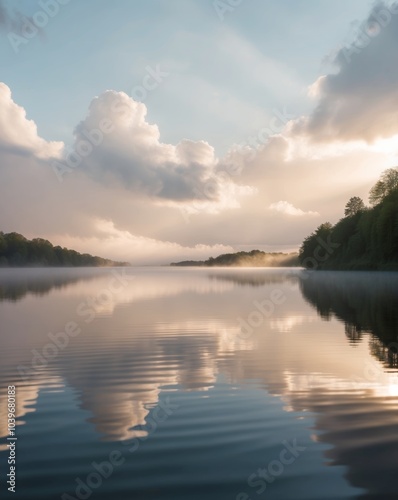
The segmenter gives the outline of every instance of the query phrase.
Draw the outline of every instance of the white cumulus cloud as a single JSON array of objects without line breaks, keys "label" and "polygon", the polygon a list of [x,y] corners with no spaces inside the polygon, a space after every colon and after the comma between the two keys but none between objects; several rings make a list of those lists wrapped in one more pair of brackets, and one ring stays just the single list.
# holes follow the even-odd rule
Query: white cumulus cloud
[{"label": "white cumulus cloud", "polygon": [[124,93],[109,90],[92,100],[87,117],[75,128],[74,152],[65,154],[66,169],[61,175],[76,169],[100,183],[129,191],[136,197],[150,198],[157,203],[182,205],[180,204],[203,203],[203,211],[213,212],[219,204],[221,209],[239,207],[238,197],[252,193],[248,186],[240,186],[231,179],[221,175],[217,170],[218,160],[215,155],[214,148],[206,142],[183,139],[176,145],[161,142],[158,126],[146,121],[147,108],[143,103],[137,102]]},{"label": "white cumulus cloud", "polygon": [[25,109],[18,105],[13,101],[10,88],[4,83],[0,81],[0,146],[3,151],[20,155],[27,155],[32,154],[39,158],[47,158],[60,156],[63,146],[63,142],[47,142],[38,135],[37,127],[34,121],[27,119]]},{"label": "white cumulus cloud", "polygon": [[287,215],[294,216],[319,216],[319,212],[308,211],[306,212],[300,209],[295,207],[290,203],[286,201],[281,201],[273,203],[269,206],[269,210]]}]

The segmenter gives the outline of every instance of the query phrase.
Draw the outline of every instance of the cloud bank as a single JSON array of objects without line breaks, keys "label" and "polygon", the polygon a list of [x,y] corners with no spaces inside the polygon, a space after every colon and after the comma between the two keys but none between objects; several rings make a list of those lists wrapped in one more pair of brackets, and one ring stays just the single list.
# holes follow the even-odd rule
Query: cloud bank
[{"label": "cloud bank", "polygon": [[396,110],[398,99],[398,53],[397,49],[398,37],[398,3],[377,2],[366,20],[358,27],[354,41],[339,50],[334,61],[337,68],[337,73],[321,76],[310,88],[310,94],[319,100],[313,113],[294,124],[293,133],[308,136],[314,141],[349,141],[362,140],[370,143],[379,138],[386,138],[398,133],[398,116]]}]

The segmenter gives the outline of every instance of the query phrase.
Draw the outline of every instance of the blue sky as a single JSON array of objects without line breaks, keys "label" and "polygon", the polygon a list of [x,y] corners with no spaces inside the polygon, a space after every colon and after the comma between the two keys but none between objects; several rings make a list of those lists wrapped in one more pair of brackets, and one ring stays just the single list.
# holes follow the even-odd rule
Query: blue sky
[{"label": "blue sky", "polygon": [[[366,16],[371,2],[364,0],[353,0],[337,3],[327,0],[298,0],[282,1],[244,0],[221,21],[212,0],[149,0],[143,1],[69,0],[43,29],[43,34],[33,38],[15,53],[4,32],[0,52],[2,62],[2,80],[12,89],[15,100],[27,110],[28,117],[34,119],[41,135],[48,139],[70,142],[73,129],[82,118],[92,97],[108,89],[123,91],[131,95],[135,86],[140,85],[148,65],[158,66],[169,75],[160,86],[146,97],[149,120],[159,124],[163,140],[176,142],[183,138],[208,140],[221,154],[234,142],[241,143],[257,128],[265,126],[274,107],[287,107],[290,113],[298,115],[310,109],[311,104],[306,97],[306,87],[321,74],[326,56],[336,50],[351,30],[351,23]],[[26,0],[9,2],[27,16],[41,10],[38,1]],[[249,52],[260,68],[244,64]],[[288,81],[281,82],[281,75]]]},{"label": "blue sky", "polygon": [[[398,120],[395,113],[398,100],[398,4],[393,0],[345,0],[161,0],[0,0],[0,231],[18,231],[29,237],[42,236],[58,244],[135,263],[164,263],[186,258],[203,258],[238,249],[297,250],[303,238],[324,221],[336,222],[342,215],[346,201],[353,195],[364,198],[383,170],[398,165]],[[44,25],[28,39],[27,21]],[[46,20],[42,13],[47,8],[55,12]],[[105,123],[106,132],[95,132]]]}]

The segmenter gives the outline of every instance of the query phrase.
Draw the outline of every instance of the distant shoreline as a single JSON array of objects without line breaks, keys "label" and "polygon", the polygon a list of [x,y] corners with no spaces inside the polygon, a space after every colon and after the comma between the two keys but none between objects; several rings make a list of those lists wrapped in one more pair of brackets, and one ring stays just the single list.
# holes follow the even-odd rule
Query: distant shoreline
[{"label": "distant shoreline", "polygon": [[119,262],[97,256],[93,256],[87,253],[82,254],[76,251],[58,246],[53,246],[51,242],[42,238],[35,238],[31,240],[16,232],[6,233],[0,231],[0,268],[19,268],[36,267],[40,268],[51,267],[123,267],[131,265],[127,262]]},{"label": "distant shoreline", "polygon": [[252,267],[256,267],[260,268],[265,267],[301,267],[300,265],[298,253],[285,254],[280,252],[268,253],[258,250],[253,250],[249,252],[239,252],[227,254],[222,254],[215,258],[211,257],[205,261],[199,261],[189,260],[171,263],[170,266],[177,267],[233,267],[237,268]]}]

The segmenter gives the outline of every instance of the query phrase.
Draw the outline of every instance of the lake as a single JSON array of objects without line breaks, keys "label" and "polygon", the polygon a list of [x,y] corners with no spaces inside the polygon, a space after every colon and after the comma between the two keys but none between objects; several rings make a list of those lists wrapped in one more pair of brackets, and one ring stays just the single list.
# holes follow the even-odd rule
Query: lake
[{"label": "lake", "polygon": [[[398,372],[397,368],[398,296],[398,273],[309,272],[297,269],[145,268],[113,269],[0,269],[0,310],[1,332],[0,371],[0,486],[2,498],[33,499],[201,500],[304,499],[396,499],[398,495]],[[9,386],[16,386],[16,494],[7,491],[8,454],[7,396]]]}]

